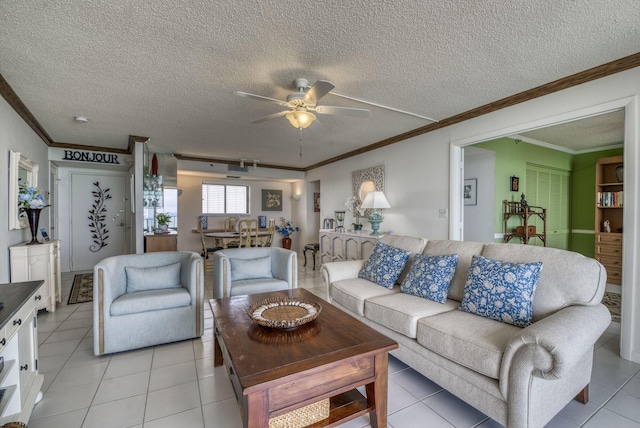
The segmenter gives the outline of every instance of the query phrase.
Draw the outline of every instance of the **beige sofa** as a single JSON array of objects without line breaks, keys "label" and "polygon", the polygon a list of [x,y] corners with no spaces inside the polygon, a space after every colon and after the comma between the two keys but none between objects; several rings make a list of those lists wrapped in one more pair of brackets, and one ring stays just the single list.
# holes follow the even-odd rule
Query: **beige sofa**
[{"label": "beige sofa", "polygon": [[[489,244],[455,241],[430,241],[420,238],[397,236],[384,236],[380,242],[411,252],[436,255],[459,254],[459,260],[448,294],[448,301],[443,304],[401,292],[399,285],[411,266],[411,260],[407,262],[403,273],[393,289],[388,289],[357,276],[367,261],[362,260],[325,263],[321,271],[326,284],[329,302],[398,342],[400,347],[391,354],[503,425],[510,427],[542,427],[576,396],[586,403],[592,368],[594,344],[610,323],[610,313],[601,303],[606,283],[606,270],[594,259],[564,250],[515,244]],[[496,321],[459,310],[470,264],[474,254],[509,262],[543,262],[533,301],[532,324],[524,328]]]}]

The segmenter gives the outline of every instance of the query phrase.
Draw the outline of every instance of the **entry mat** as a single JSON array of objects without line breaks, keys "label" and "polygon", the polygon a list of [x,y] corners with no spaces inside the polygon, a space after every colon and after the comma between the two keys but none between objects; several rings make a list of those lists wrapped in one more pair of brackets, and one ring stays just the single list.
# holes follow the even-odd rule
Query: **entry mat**
[{"label": "entry mat", "polygon": [[74,279],[71,292],[69,297],[68,304],[85,303],[93,301],[93,273],[84,273],[82,274],[76,274]]}]

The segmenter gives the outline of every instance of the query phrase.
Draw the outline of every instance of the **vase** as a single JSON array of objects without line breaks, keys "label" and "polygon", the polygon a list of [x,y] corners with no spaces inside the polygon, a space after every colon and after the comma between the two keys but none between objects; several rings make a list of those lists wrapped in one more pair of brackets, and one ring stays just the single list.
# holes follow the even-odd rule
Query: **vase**
[{"label": "vase", "polygon": [[622,183],[624,178],[623,167],[622,165],[618,166],[617,166],[615,170],[618,181],[618,182]]},{"label": "vase", "polygon": [[286,249],[291,249],[292,241],[290,237],[283,237],[282,240],[282,247]]},{"label": "vase", "polygon": [[27,216],[32,237],[32,239],[27,245],[41,244],[37,239],[38,226],[41,209],[27,209],[26,212]]}]

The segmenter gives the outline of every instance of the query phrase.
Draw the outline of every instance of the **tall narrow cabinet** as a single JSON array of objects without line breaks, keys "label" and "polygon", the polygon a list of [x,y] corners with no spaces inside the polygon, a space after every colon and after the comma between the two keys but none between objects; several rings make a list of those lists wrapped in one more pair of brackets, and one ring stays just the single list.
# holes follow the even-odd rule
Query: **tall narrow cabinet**
[{"label": "tall narrow cabinet", "polygon": [[44,291],[43,280],[8,284],[0,284],[0,300],[5,306],[0,312],[0,355],[4,363],[0,372],[0,389],[3,393],[0,399],[0,424],[6,424],[12,422],[28,423],[34,405],[42,398],[41,389],[44,379],[38,368],[38,337],[37,332],[36,309],[38,299]]},{"label": "tall narrow cabinet", "polygon": [[10,247],[10,260],[11,282],[17,282],[43,280],[44,286],[41,298],[37,304],[37,309],[45,309],[50,312],[54,312],[56,308],[56,303],[61,301],[60,245],[60,240],[54,240],[35,245],[21,244]]},{"label": "tall narrow cabinet", "polygon": [[623,179],[623,155],[598,159],[596,163],[595,242],[595,257],[606,269],[608,283],[621,285],[622,271],[623,210],[623,190],[624,186]]}]

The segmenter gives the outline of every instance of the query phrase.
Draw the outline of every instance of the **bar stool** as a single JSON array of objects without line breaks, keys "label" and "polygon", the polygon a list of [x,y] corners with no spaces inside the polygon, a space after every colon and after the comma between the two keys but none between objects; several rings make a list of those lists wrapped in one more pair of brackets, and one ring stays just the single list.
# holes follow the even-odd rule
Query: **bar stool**
[{"label": "bar stool", "polygon": [[319,243],[313,243],[305,245],[303,252],[304,258],[304,266],[306,266],[307,262],[306,250],[311,250],[312,252],[313,261],[314,263],[313,270],[315,270],[316,266],[316,254],[319,250]]}]

